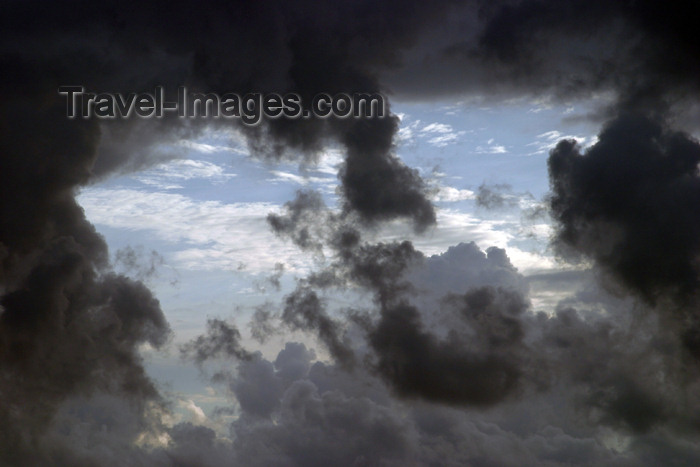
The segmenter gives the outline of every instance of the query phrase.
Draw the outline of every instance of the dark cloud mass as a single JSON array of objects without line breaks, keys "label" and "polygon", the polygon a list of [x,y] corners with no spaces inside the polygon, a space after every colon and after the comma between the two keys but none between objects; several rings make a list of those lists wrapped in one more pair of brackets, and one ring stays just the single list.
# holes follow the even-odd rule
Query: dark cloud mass
[{"label": "dark cloud mass", "polygon": [[[379,323],[370,333],[370,342],[378,355],[377,370],[401,395],[422,397],[428,400],[453,404],[490,405],[500,401],[516,388],[520,374],[516,354],[508,347],[523,336],[517,319],[498,316],[500,309],[493,317],[485,308],[491,303],[480,303],[472,310],[468,304],[464,311],[465,317],[475,321],[475,335],[470,339],[455,333],[448,334],[443,341],[424,329],[417,310],[408,304],[402,303],[384,310]],[[481,299],[476,295],[493,293],[479,289],[463,299],[468,302]],[[472,342],[478,339],[486,342]]]},{"label": "dark cloud mass", "polygon": [[37,449],[57,407],[70,396],[89,396],[101,392],[117,394],[136,401],[159,401],[158,392],[143,369],[137,347],[145,342],[159,348],[167,340],[169,329],[157,301],[143,284],[109,272],[106,244],[88,222],[73,197],[75,187],[89,179],[99,135],[97,124],[90,122],[65,120],[63,108],[49,94],[30,94],[31,89],[12,89],[4,78],[0,130],[0,290],[0,393],[3,403],[0,413],[0,459],[11,465],[49,464],[52,455]]},{"label": "dark cloud mass", "polygon": [[682,297],[694,293],[700,284],[698,261],[700,257],[700,216],[696,207],[700,199],[700,178],[698,174],[700,159],[700,144],[686,134],[670,130],[665,124],[639,115],[624,115],[609,122],[598,137],[598,141],[584,152],[572,141],[562,141],[552,152],[548,161],[552,186],[551,213],[560,226],[556,240],[590,256],[617,276],[631,289],[650,300],[669,292]]},{"label": "dark cloud mass", "polygon": [[552,151],[548,161],[552,191],[550,202],[551,212],[558,225],[555,241],[562,253],[582,254],[591,258],[631,292],[654,304],[671,317],[687,348],[696,359],[700,354],[698,299],[700,280],[700,219],[697,208],[700,197],[700,180],[698,169],[700,162],[700,144],[685,133],[671,130],[662,122],[636,114],[623,114],[606,125],[593,146],[583,152],[573,141],[563,141]]},{"label": "dark cloud mass", "polygon": [[[371,3],[340,4],[335,8],[318,8],[312,3],[269,2],[264,4],[215,2],[203,9],[195,2],[183,2],[175,6],[163,1],[142,4],[137,15],[128,14],[117,2],[89,8],[60,4],[43,9],[40,16],[30,4],[12,1],[4,6],[3,67],[8,94],[21,87],[56,103],[58,110],[64,99],[56,94],[59,84],[79,84],[94,92],[151,92],[159,84],[174,95],[178,86],[187,85],[191,91],[251,93],[299,93],[307,109],[316,93],[371,93],[382,91],[375,74],[398,49],[411,43],[411,35],[438,15],[442,7],[415,2],[410,8],[384,16]],[[393,152],[392,139],[397,127],[395,115],[384,118],[350,119],[267,120],[262,127],[245,128],[253,152],[274,159],[296,157],[300,151],[305,159],[313,159],[323,143],[332,138],[346,147],[346,161],[341,180],[349,211],[356,212],[368,223],[401,217],[413,220],[418,231],[436,222],[422,179],[398,160]],[[160,142],[198,133],[204,122],[167,117],[148,125],[138,119],[105,123],[93,174],[98,177],[114,170],[133,170],[168,156],[155,146]],[[164,10],[169,12],[165,21],[161,16]]]},{"label": "dark cloud mass", "polygon": [[[458,466],[700,465],[700,390],[700,209],[698,106],[700,64],[693,2],[573,0],[447,0],[259,1],[145,1],[132,8],[121,2],[45,2],[10,0],[0,4],[0,460],[2,466],[200,466],[451,465]],[[187,421],[171,424],[171,403],[146,373],[139,349],[165,347],[171,332],[157,300],[143,283],[116,272],[121,267],[144,281],[156,270],[157,255],[143,261],[134,249],[121,251],[112,267],[107,246],[74,199],[78,189],[119,172],[136,171],[180,154],[174,142],[225,126],[236,126],[257,158],[315,163],[326,145],[337,145],[345,153],[338,175],[339,209],[326,207],[320,194],[305,190],[267,219],[272,230],[314,257],[316,266],[278,306],[268,301],[253,315],[252,335],[262,342],[288,329],[315,336],[327,361],[301,343],[288,342],[273,361],[243,347],[239,329],[225,320],[210,318],[206,333],[181,347],[182,355],[200,365],[214,358],[226,366],[212,378],[231,399],[228,439],[208,425]],[[151,92],[159,84],[172,94],[183,84],[193,91],[299,93],[307,109],[315,93],[375,93],[410,100],[471,97],[496,102],[525,96],[560,102],[606,96],[590,118],[607,120],[594,145],[586,148],[561,140],[548,159],[551,189],[548,205],[555,226],[554,246],[561,259],[588,262],[590,269],[559,277],[579,285],[567,288],[542,274],[532,281],[559,291],[576,289],[546,313],[530,301],[528,282],[513,266],[504,250],[463,243],[429,258],[407,241],[372,242],[376,228],[389,221],[406,221],[422,234],[437,222],[421,173],[405,165],[396,154],[398,119],[389,109],[385,118],[268,119],[253,127],[221,119],[68,119],[60,85],[82,85],[93,92]],[[476,203],[488,208],[510,207],[509,191],[483,185]],[[276,288],[284,269],[269,280]]]}]

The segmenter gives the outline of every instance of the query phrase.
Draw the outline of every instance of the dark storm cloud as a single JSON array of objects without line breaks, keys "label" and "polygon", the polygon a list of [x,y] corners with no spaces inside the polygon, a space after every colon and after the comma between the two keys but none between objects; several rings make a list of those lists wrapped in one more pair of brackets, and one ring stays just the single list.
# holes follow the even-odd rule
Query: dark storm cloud
[{"label": "dark storm cloud", "polygon": [[700,89],[695,77],[700,69],[700,60],[693,42],[692,5],[687,3],[667,4],[653,0],[616,2],[575,0],[564,2],[532,0],[512,2],[464,2],[446,19],[440,29],[427,31],[414,48],[403,55],[404,66],[390,71],[385,79],[398,95],[409,98],[453,95],[460,92],[498,100],[511,97],[550,97],[563,100],[592,97],[610,91],[618,101],[635,108],[690,109]]},{"label": "dark storm cloud", "polygon": [[[588,432],[577,432],[568,426],[563,429],[548,424],[557,420],[551,409],[540,400],[529,401],[489,418],[485,413],[419,403],[404,405],[392,399],[385,388],[359,369],[352,377],[333,365],[316,361],[303,344],[288,343],[273,362],[261,358],[240,364],[244,367],[230,384],[245,402],[241,417],[232,423],[234,442],[228,453],[227,463],[233,465],[290,465],[295,466],[340,464],[375,465],[504,465],[508,466],[569,465],[644,465],[644,461],[624,462],[631,455],[618,453],[603,446]],[[192,453],[198,453],[197,464],[202,465],[221,465],[221,451],[208,429],[180,424],[171,436],[177,441],[167,453],[177,459],[193,459]],[[658,456],[678,445],[667,436],[646,435],[639,442],[649,442],[647,453],[641,450],[639,455]],[[189,440],[178,435],[191,432],[193,437]]]},{"label": "dark storm cloud", "polygon": [[[11,465],[219,465],[231,462],[242,465],[422,464],[449,465],[647,465],[672,458],[685,465],[697,464],[692,435],[697,428],[697,367],[687,364],[678,342],[699,356],[697,304],[698,215],[698,143],[662,122],[696,130],[688,109],[697,105],[699,65],[692,3],[580,1],[354,1],[329,3],[272,1],[259,2],[141,2],[135,12],[114,1],[95,4],[8,1],[0,6],[0,394],[0,462]],[[604,321],[580,318],[581,310],[561,307],[555,316],[533,318],[526,312],[526,289],[502,250],[457,246],[468,266],[439,269],[443,277],[466,278],[446,303],[430,305],[424,290],[443,291],[436,278],[411,268],[448,263],[451,255],[428,261],[410,242],[369,243],[361,228],[394,219],[409,219],[418,233],[436,222],[420,173],[402,164],[394,149],[397,118],[268,120],[255,127],[240,126],[253,153],[263,158],[314,161],[326,143],[339,143],[346,152],[339,174],[341,212],[327,210],[315,195],[301,195],[269,220],[274,229],[308,251],[330,253],[330,266],[307,277],[287,300],[279,317],[295,328],[314,331],[339,363],[359,350],[369,354],[352,379],[340,369],[315,363],[305,348],[289,345],[274,363],[255,354],[238,362],[238,374],[226,376],[243,414],[233,425],[233,453],[208,428],[182,424],[169,429],[170,446],[149,453],[134,446],[147,422],[147,403],[159,404],[158,392],[145,373],[137,348],[146,342],[157,348],[166,342],[169,330],[155,298],[142,284],[110,272],[106,247],[75,202],[75,190],[117,171],[133,171],[178,154],[166,145],[228,122],[175,119],[114,121],[68,120],[57,87],[77,83],[97,92],[151,92],[156,85],[210,92],[297,92],[307,105],[315,93],[391,92],[412,99],[468,93],[482,98],[545,97],[566,100],[610,92],[613,100],[598,115],[614,117],[585,155],[571,142],[562,142],[551,155],[552,211],[558,226],[557,241],[591,258],[629,290],[658,305],[670,296],[676,303],[655,323],[625,327],[618,321],[654,318],[654,313],[627,307]],[[501,408],[498,403],[515,404],[540,365],[559,373],[554,388],[577,397],[578,404],[533,398],[544,415],[518,407],[527,417],[488,415],[435,409],[436,404]],[[188,344],[197,361],[216,356],[245,357],[236,328],[214,319],[207,335]],[[320,289],[368,290],[373,303],[340,319],[323,306]],[[400,406],[377,380],[397,394],[430,402],[422,415]],[[612,437],[599,424],[630,436],[621,453],[600,443]],[[359,342],[345,342],[347,326],[361,328]],[[560,408],[572,420],[579,409],[588,418],[576,424],[555,413]],[[263,336],[272,314],[257,319]],[[99,459],[79,445],[102,448]],[[115,420],[129,404],[134,416]],[[372,381],[372,391],[352,385]],[[88,405],[68,401],[92,397]]]},{"label": "dark storm cloud", "polygon": [[394,268],[381,270],[373,282],[379,317],[366,327],[368,341],[375,354],[375,371],[400,395],[435,402],[459,405],[486,406],[492,405],[515,393],[522,381],[524,358],[528,351],[523,342],[525,333],[520,316],[529,307],[522,278],[513,267],[502,249],[491,248],[486,255],[473,244],[462,244],[449,249],[445,254],[420,261],[422,255],[405,242],[400,245],[385,245],[383,249],[367,248],[361,262],[351,264],[353,269],[372,260],[379,263],[387,257],[386,250],[411,252],[410,261],[390,261]]},{"label": "dark storm cloud", "polygon": [[696,292],[700,281],[698,262],[700,255],[700,216],[697,206],[700,201],[700,178],[697,173],[700,160],[700,144],[686,134],[670,130],[664,124],[641,116],[623,115],[607,124],[599,136],[598,142],[584,152],[572,141],[562,141],[552,152],[548,161],[552,188],[550,204],[552,215],[558,224],[556,242],[590,256],[638,294],[652,301],[660,295],[669,292],[680,297]]},{"label": "dark storm cloud", "polygon": [[4,402],[0,414],[1,460],[17,464],[44,462],[43,454],[30,448],[39,442],[58,406],[71,395],[90,395],[96,392],[114,393],[133,400],[159,400],[157,390],[145,373],[137,348],[145,342],[160,348],[167,339],[169,329],[157,301],[142,284],[109,272],[107,246],[88,222],[73,197],[75,187],[89,179],[99,135],[97,126],[93,122],[65,120],[63,107],[40,88],[32,89],[31,82],[21,83],[27,88],[11,89],[9,78],[1,83],[3,98],[0,113],[0,279],[0,393]]},{"label": "dark storm cloud", "polygon": [[671,130],[662,122],[635,114],[624,114],[607,124],[599,136],[598,142],[583,153],[572,141],[562,141],[550,154],[549,165],[552,194],[550,201],[552,216],[557,223],[556,242],[561,253],[568,256],[581,254],[592,259],[627,290],[659,308],[681,336],[688,351],[696,358],[700,355],[700,318],[697,313],[700,273],[698,262],[700,257],[700,219],[697,208],[700,198],[700,178],[697,173],[700,160],[700,143],[684,133]]},{"label": "dark storm cloud", "polygon": [[[3,374],[1,391],[5,404],[2,413],[3,458],[11,462],[29,462],[33,455],[25,443],[37,443],[59,404],[74,394],[90,395],[96,392],[116,393],[127,399],[158,401],[159,395],[143,368],[137,346],[145,341],[158,348],[163,345],[168,328],[157,302],[143,285],[118,276],[97,280],[93,278],[79,279],[82,272],[64,256],[58,264],[44,264],[32,273],[24,285],[26,289],[9,293],[3,297],[2,334],[2,354]],[[47,277],[66,277],[52,280]]]},{"label": "dark storm cloud", "polygon": [[481,406],[488,406],[501,401],[517,388],[521,374],[519,356],[525,349],[520,345],[524,333],[516,316],[526,308],[519,294],[487,288],[475,290],[458,299],[452,296],[453,301],[463,302],[459,312],[470,325],[473,334],[450,332],[442,339],[425,329],[421,322],[418,310],[405,302],[383,308],[379,322],[370,332],[369,339],[372,347],[377,353],[377,369],[380,375],[387,380],[397,393],[403,396],[418,397],[435,402]]},{"label": "dark storm cloud", "polygon": [[[377,71],[395,62],[396,51],[411,44],[415,32],[435,21],[443,7],[440,2],[428,5],[416,1],[397,10],[391,3],[347,2],[324,8],[311,3],[268,2],[254,5],[218,1],[203,8],[198,3],[183,1],[176,4],[155,1],[141,4],[133,16],[117,3],[105,3],[89,8],[71,8],[68,3],[42,7],[43,16],[31,4],[12,2],[3,6],[3,68],[8,70],[5,80],[7,93],[21,89],[66,106],[57,93],[58,85],[83,85],[92,92],[153,92],[154,86],[161,85],[172,95],[181,84],[193,91],[224,93],[298,93],[306,110],[317,93],[373,93],[383,91],[376,77]],[[340,178],[348,212],[358,213],[367,223],[396,218],[411,219],[419,231],[436,222],[433,209],[426,197],[426,187],[418,173],[402,164],[394,153],[393,138],[397,128],[397,117],[387,114],[385,118],[268,119],[260,127],[238,127],[247,135],[251,151],[262,157],[315,159],[322,146],[335,140],[346,148],[346,160]],[[99,157],[92,169],[95,176],[103,176],[116,170],[133,170],[177,154],[168,153],[160,143],[196,136],[205,125],[224,126],[232,122],[180,119],[167,114],[163,119],[102,121]]]},{"label": "dark storm cloud", "polygon": [[[399,159],[391,155],[394,135],[398,128],[398,117],[393,117],[375,121],[359,121],[344,137],[344,142],[348,150],[348,157],[341,170],[339,176],[342,182],[342,190],[345,200],[345,210],[349,212],[357,211],[363,220],[372,222],[404,217],[412,219],[416,230],[420,232],[436,222],[434,209],[426,197],[426,187],[417,170],[408,168],[401,163]],[[383,128],[381,132],[376,131],[378,127]]]},{"label": "dark storm cloud", "polygon": [[[352,242],[337,242],[339,261],[335,263],[336,273],[352,283],[373,292],[375,303],[378,309],[359,321],[367,334],[367,340],[376,358],[369,366],[401,396],[451,404],[486,406],[496,403],[512,393],[517,388],[520,377],[520,357],[525,351],[522,341],[523,335],[518,315],[529,306],[520,291],[512,289],[472,288],[462,296],[448,295],[438,315],[456,314],[464,328],[451,328],[444,337],[425,326],[422,316],[427,310],[422,312],[408,301],[418,289],[406,278],[409,271],[427,271],[428,267],[421,252],[415,250],[410,242],[365,244],[355,235]],[[510,274],[516,275],[507,257],[496,259],[498,251],[488,251],[492,262],[503,262],[510,267]],[[480,263],[463,264],[464,269],[478,269]]]}]

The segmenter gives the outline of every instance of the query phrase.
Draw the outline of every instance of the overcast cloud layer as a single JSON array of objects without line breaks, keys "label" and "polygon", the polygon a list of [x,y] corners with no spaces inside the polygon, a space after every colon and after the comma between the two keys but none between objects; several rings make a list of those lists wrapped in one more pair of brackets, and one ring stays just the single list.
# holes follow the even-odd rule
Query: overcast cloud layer
[{"label": "overcast cloud layer", "polygon": [[[700,65],[691,5],[651,1],[351,1],[328,3],[273,1],[256,2],[142,2],[135,10],[118,3],[5,1],[0,8],[0,396],[0,463],[4,465],[167,466],[488,465],[698,465],[700,461],[700,210],[698,108]],[[260,294],[261,305],[249,323],[210,318],[206,331],[177,350],[225,392],[229,403],[215,414],[227,424],[226,436],[194,405],[192,420],[173,422],[173,401],[145,372],[141,350],[166,348],[173,334],[157,299],[144,283],[116,272],[104,241],[75,200],[78,190],[120,173],[136,172],[182,155],[168,143],[237,124],[254,156],[274,164],[290,160],[313,165],[328,144],[341,149],[337,207],[328,206],[319,192],[304,189],[266,220],[272,233],[310,258],[311,268],[279,302]],[[82,85],[95,92],[152,92],[155,85],[211,92],[298,92],[307,106],[316,93],[384,92],[392,99],[426,101],[443,96],[492,103],[527,97],[562,103],[585,99],[600,103],[588,117],[602,126],[596,141],[585,148],[572,138],[559,141],[547,158],[551,191],[543,203],[553,222],[552,248],[563,262],[577,269],[526,277],[513,266],[506,250],[494,247],[483,251],[468,238],[439,255],[427,256],[408,240],[375,242],[377,230],[391,222],[404,222],[421,235],[438,220],[430,184],[396,155],[399,117],[352,119],[273,119],[249,127],[232,120],[179,119],[69,120],[59,85]],[[259,341],[298,332],[313,337],[318,353],[302,342],[287,342],[274,359],[242,344],[241,327],[250,326]],[[475,197],[483,209],[514,207],[508,187],[483,185]],[[530,285],[569,292],[545,310],[532,305]],[[278,288],[283,264],[270,272],[269,284]],[[136,262],[133,249],[118,257],[123,264]]]}]

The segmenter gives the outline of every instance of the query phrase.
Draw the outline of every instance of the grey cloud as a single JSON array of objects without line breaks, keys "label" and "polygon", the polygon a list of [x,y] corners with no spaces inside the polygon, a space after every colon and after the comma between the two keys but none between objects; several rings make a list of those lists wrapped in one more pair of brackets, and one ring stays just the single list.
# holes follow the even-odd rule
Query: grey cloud
[{"label": "grey cloud", "polygon": [[[371,396],[383,392],[380,381],[432,411],[441,402],[491,407],[492,412],[448,412],[455,416],[425,416],[418,426],[398,399],[345,394],[336,380],[334,390],[321,390],[320,366],[309,367],[317,383],[304,376],[310,356],[293,347],[275,365],[255,355],[238,363],[240,375],[229,375],[244,415],[235,423],[232,462],[265,465],[392,464],[523,465],[646,465],[673,456],[679,465],[695,465],[697,366],[686,359],[699,354],[697,303],[697,142],[669,126],[697,130],[698,61],[693,4],[646,1],[629,2],[528,0],[519,2],[359,1],[320,6],[313,2],[213,3],[205,8],[193,2],[144,2],[135,15],[113,2],[90,5],[6,1],[0,8],[0,278],[0,459],[9,464],[46,463],[91,465],[70,436],[53,446],[51,420],[69,420],[64,411],[72,397],[105,394],[142,407],[160,397],[145,372],[137,349],[142,343],[164,346],[170,332],[156,300],[142,284],[110,272],[106,247],[73,198],[77,189],[116,172],[135,170],[174,155],[160,145],[200,134],[203,128],[227,125],[220,121],[67,121],[57,86],[80,83],[95,91],[151,91],[156,84],[216,92],[299,92],[307,103],[316,92],[389,92],[412,99],[469,94],[497,100],[514,97],[586,98],[609,91],[614,99],[596,115],[611,118],[594,147],[582,155],[572,142],[561,142],[549,158],[553,195],[550,206],[558,227],[557,242],[595,261],[604,273],[647,302],[620,305],[610,318],[579,317],[598,304],[563,307],[552,317],[510,312],[526,305],[526,288],[500,249],[478,252],[472,247],[459,246],[466,267],[436,268],[448,284],[409,276],[416,266],[441,264],[450,258],[427,259],[408,242],[370,244],[363,237],[363,228],[394,219],[408,219],[419,233],[434,225],[435,215],[418,172],[403,165],[395,151],[396,118],[269,120],[256,127],[241,126],[252,152],[263,158],[313,161],[325,143],[338,143],[346,153],[339,175],[340,212],[327,211],[312,195],[302,195],[270,223],[307,251],[329,250],[331,266],[305,279],[287,302],[287,321],[300,329],[316,331],[338,359],[345,352],[344,325],[364,327],[363,344],[380,372]],[[180,425],[170,429],[173,445],[161,451],[99,451],[146,465],[219,462],[227,451],[206,428]],[[552,425],[528,431],[502,412],[526,395],[545,409],[570,388],[577,401],[562,410],[570,420],[547,413]],[[324,308],[316,289],[367,290],[375,301],[347,323]],[[244,357],[236,329],[216,320],[210,334],[191,344],[194,355]],[[546,399],[526,383],[540,364],[557,376]],[[628,437],[623,455],[601,445],[603,427]],[[104,447],[135,438],[135,427],[98,444],[99,433],[81,438]],[[436,306],[444,288],[464,297],[460,308]],[[407,363],[413,360],[436,383],[433,387]],[[435,285],[434,299],[416,296]],[[119,404],[105,404],[104,412],[119,412]],[[91,429],[100,424],[82,417]]]},{"label": "grey cloud", "polygon": [[476,203],[479,206],[488,209],[500,209],[518,206],[518,199],[512,193],[512,186],[505,184],[487,185],[483,182],[479,187],[477,192]]},{"label": "grey cloud", "polygon": [[599,141],[582,155],[578,146],[569,141],[562,141],[552,152],[549,159],[550,178],[553,191],[550,203],[552,214],[558,225],[557,240],[560,245],[570,247],[592,257],[634,291],[650,301],[662,293],[686,295],[698,288],[698,272],[695,261],[699,253],[698,234],[700,222],[693,206],[698,199],[700,183],[697,176],[697,165],[700,160],[700,145],[683,133],[671,131],[659,122],[635,115],[623,115],[606,126],[599,136]]},{"label": "grey cloud", "polygon": [[205,335],[201,335],[187,343],[180,346],[180,351],[183,358],[190,358],[200,366],[209,359],[237,359],[246,360],[252,358],[251,354],[243,348],[240,342],[242,336],[236,326],[215,318],[207,320],[207,330]]},{"label": "grey cloud", "polygon": [[306,287],[301,286],[286,297],[282,317],[282,321],[291,328],[317,332],[320,339],[327,347],[333,357],[339,362],[348,367],[352,367],[354,363],[354,355],[351,348],[344,342],[341,322],[334,319],[325,311],[324,305],[316,292]]}]

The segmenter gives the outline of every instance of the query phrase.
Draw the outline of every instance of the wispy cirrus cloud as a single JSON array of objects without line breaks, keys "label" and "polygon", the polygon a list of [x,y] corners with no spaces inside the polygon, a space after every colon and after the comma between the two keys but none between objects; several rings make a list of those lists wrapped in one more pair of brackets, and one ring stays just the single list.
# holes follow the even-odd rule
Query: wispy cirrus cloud
[{"label": "wispy cirrus cloud", "polygon": [[142,183],[159,189],[163,189],[167,190],[184,188],[181,182],[198,179],[206,180],[211,183],[218,184],[223,183],[238,175],[227,171],[225,167],[204,160],[186,159],[176,159],[159,164],[150,169],[133,176],[132,178]]},{"label": "wispy cirrus cloud", "polygon": [[167,250],[172,250],[170,261],[173,266],[197,270],[234,270],[243,262],[251,273],[271,270],[280,260],[293,267],[301,267],[309,261],[292,247],[271,234],[265,220],[267,213],[279,207],[275,204],[258,202],[254,203],[226,203],[219,201],[199,201],[177,193],[152,192],[123,188],[115,189],[94,188],[85,190],[77,197],[88,217],[96,224],[122,230],[150,232],[160,240],[170,244]]},{"label": "wispy cirrus cloud", "polygon": [[461,130],[457,132],[451,125],[437,122],[433,122],[420,129],[420,134],[422,137],[427,138],[428,143],[437,147],[444,147],[450,144],[458,143],[459,139],[467,132]]}]

